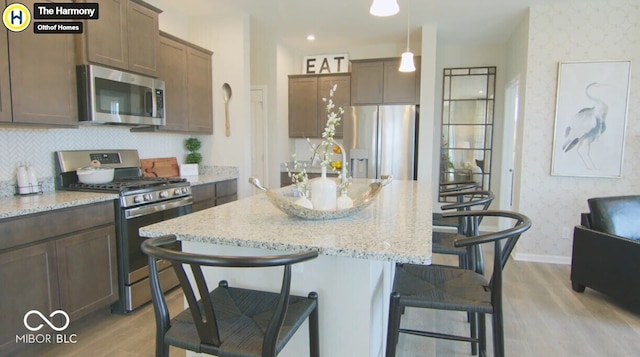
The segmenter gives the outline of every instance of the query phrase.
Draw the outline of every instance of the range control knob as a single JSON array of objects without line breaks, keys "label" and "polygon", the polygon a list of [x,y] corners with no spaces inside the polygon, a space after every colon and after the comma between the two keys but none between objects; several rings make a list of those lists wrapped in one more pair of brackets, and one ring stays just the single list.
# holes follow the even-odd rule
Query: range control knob
[{"label": "range control knob", "polygon": [[152,195],[149,193],[145,194],[144,193],[143,199],[144,197],[144,201],[151,201],[152,199]]},{"label": "range control knob", "polygon": [[162,191],[160,192],[159,193],[159,197],[165,199],[163,198],[167,198],[169,196],[169,192],[167,191]]},{"label": "range control knob", "polygon": [[184,194],[188,194],[189,193],[189,189],[187,187],[183,187],[182,189],[182,193]]},{"label": "range control knob", "polygon": [[182,192],[180,188],[176,188],[174,191],[174,195],[180,195]]},{"label": "range control knob", "polygon": [[144,201],[143,196],[139,195],[137,196],[135,196],[133,200],[135,204],[136,203],[140,203]]}]

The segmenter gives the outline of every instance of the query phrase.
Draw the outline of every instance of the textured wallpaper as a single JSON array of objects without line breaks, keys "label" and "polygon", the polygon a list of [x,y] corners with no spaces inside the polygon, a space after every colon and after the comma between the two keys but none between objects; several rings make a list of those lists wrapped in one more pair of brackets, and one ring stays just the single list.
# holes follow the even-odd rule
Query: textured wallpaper
[{"label": "textured wallpaper", "polygon": [[[177,157],[179,162],[183,162],[186,155],[186,150],[183,146],[184,139],[190,136],[176,134],[154,133],[131,133],[127,127],[103,126],[90,126],[77,129],[41,129],[19,128],[0,128],[0,178],[0,182],[7,181],[14,181],[17,164],[21,162],[27,162],[34,166],[40,179],[54,176],[55,172],[53,152],[61,150],[108,149],[138,149],[141,158],[162,157]],[[199,137],[205,142],[204,149],[210,136]],[[208,163],[206,159],[204,163]]]},{"label": "textured wallpaper", "polygon": [[[517,245],[516,258],[564,262],[570,262],[572,239],[566,237],[567,230],[573,231],[573,226],[580,223],[580,213],[587,210],[586,201],[588,197],[633,194],[640,194],[640,137],[640,124],[638,120],[640,105],[639,81],[640,77],[640,0],[612,0],[608,1],[583,1],[571,4],[556,4],[531,8],[530,16],[524,125],[523,161],[519,211],[531,216],[534,226]],[[563,177],[550,176],[554,129],[558,62],[590,60],[632,60],[629,103],[622,179]]]}]

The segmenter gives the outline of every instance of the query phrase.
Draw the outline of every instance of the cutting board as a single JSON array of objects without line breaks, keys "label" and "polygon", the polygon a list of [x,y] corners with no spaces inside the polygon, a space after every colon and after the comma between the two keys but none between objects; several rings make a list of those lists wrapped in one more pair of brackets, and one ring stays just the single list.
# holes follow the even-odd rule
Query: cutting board
[{"label": "cutting board", "polygon": [[179,170],[179,166],[175,157],[169,158],[159,158],[141,159],[141,169],[144,177],[176,177],[180,176]]}]

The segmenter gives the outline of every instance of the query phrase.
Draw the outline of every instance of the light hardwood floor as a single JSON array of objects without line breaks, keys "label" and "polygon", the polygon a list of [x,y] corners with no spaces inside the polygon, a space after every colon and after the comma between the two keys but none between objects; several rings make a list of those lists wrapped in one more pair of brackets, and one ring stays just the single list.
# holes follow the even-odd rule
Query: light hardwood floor
[{"label": "light hardwood floor", "polygon": [[[584,293],[575,293],[570,286],[570,266],[512,261],[506,266],[504,300],[507,355],[515,357],[540,356],[640,356],[640,316],[625,309],[607,297],[588,288]],[[133,357],[154,355],[154,319],[151,307],[147,306],[127,316],[98,313],[76,324],[72,324],[67,330],[78,334],[76,345],[57,346],[43,350],[31,351],[24,355],[43,356],[72,356],[85,357],[114,356]],[[398,348],[398,356],[406,357],[421,356],[470,356],[469,344],[464,343],[401,335]],[[456,331],[467,328],[465,314],[408,309],[401,324],[414,327],[427,326]],[[182,294],[175,290],[168,295],[168,301],[172,312],[182,308]],[[185,356],[184,350],[171,349],[171,356]]]}]

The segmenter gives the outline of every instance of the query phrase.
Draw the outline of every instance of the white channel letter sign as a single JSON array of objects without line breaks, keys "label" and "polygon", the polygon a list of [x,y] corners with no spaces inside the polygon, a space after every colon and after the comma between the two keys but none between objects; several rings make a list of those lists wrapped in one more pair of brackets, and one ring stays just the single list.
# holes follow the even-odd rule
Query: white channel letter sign
[{"label": "white channel letter sign", "polygon": [[305,74],[320,74],[343,73],[349,72],[349,58],[348,54],[332,54],[326,55],[303,56],[302,73]]}]

